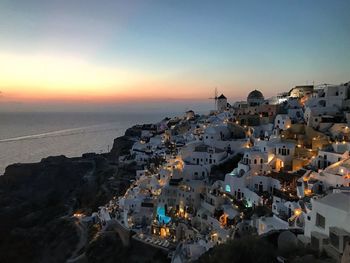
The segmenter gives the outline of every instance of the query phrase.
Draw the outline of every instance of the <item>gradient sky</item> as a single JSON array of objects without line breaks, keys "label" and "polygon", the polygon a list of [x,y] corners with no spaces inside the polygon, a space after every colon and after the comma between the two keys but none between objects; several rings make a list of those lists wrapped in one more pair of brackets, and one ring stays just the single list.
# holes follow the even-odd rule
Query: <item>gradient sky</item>
[{"label": "gradient sky", "polygon": [[267,97],[286,90],[298,84],[315,83],[338,83],[350,81],[350,0],[289,0],[195,1],[151,0],[147,1],[85,0],[0,0],[0,104],[64,102],[75,103],[112,103],[117,102],[198,99],[207,100],[212,94],[215,86],[232,101],[245,97],[250,90],[259,88]]}]

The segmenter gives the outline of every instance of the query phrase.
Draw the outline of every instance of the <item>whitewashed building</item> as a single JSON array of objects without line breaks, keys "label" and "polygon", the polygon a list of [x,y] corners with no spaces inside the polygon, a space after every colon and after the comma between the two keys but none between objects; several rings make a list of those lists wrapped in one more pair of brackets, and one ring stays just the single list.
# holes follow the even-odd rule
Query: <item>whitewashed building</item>
[{"label": "whitewashed building", "polygon": [[217,99],[217,108],[218,112],[222,112],[226,110],[227,108],[227,99],[222,93]]},{"label": "whitewashed building", "polygon": [[322,198],[311,200],[312,207],[311,211],[307,214],[307,218],[305,225],[304,235],[308,238],[314,248],[321,250],[325,250],[327,254],[339,260],[343,253],[347,242],[350,240],[350,192],[337,192],[328,195]]},{"label": "whitewashed building", "polygon": [[291,118],[286,114],[277,114],[275,120],[275,127],[276,129],[285,130],[290,128],[292,123]]}]

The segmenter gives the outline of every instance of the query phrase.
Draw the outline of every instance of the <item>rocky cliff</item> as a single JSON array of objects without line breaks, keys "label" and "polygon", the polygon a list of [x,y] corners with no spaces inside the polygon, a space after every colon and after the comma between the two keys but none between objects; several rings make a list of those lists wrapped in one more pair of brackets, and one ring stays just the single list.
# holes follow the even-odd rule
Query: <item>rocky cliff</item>
[{"label": "rocky cliff", "polygon": [[15,164],[7,167],[4,175],[0,177],[0,262],[64,262],[72,253],[79,238],[75,220],[70,216],[77,211],[88,214],[97,210],[99,206],[103,205],[107,202],[116,194],[121,194],[127,188],[129,179],[125,179],[126,174],[130,178],[135,175],[135,170],[126,170],[110,164],[108,160],[100,155],[86,154],[79,158],[68,158],[64,156],[51,157],[43,159],[40,163],[26,164]]},{"label": "rocky cliff", "polygon": [[[79,158],[68,158],[64,156],[48,157],[38,163],[26,164],[14,164],[7,167],[4,175],[0,177],[0,262],[64,262],[71,257],[76,255],[81,240],[82,230],[78,220],[72,216],[75,212],[83,213],[88,215],[97,210],[99,206],[104,205],[116,195],[122,195],[129,185],[131,180],[135,177],[136,166],[132,163],[128,165],[118,163],[119,156],[128,154],[135,140],[141,136],[141,130],[138,125],[127,130],[124,136],[115,139],[113,147],[110,153],[103,156],[92,153],[88,153]],[[102,258],[115,254],[114,248],[119,245],[119,241],[114,242],[112,247],[100,247],[106,239],[95,238],[96,226],[91,226],[86,230],[88,237],[78,254],[86,255],[83,262],[97,262]],[[105,257],[93,253],[103,251]]]},{"label": "rocky cliff", "polygon": [[110,152],[109,157],[112,161],[117,161],[119,156],[126,155],[130,153],[131,148],[135,142],[135,140],[141,137],[141,130],[139,126],[135,126],[126,130],[124,136],[119,137],[114,140],[113,146]]}]

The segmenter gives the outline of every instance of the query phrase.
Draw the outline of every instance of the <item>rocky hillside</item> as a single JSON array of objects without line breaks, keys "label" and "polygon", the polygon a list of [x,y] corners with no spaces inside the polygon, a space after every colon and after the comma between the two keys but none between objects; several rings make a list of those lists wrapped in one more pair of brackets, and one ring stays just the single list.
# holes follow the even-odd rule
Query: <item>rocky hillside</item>
[{"label": "rocky hillside", "polygon": [[[78,212],[88,215],[98,210],[98,207],[105,204],[115,196],[122,195],[128,187],[131,179],[134,179],[137,167],[135,163],[125,164],[118,163],[119,156],[128,154],[135,140],[141,136],[140,126],[136,126],[127,130],[124,136],[115,139],[113,147],[110,153],[105,155],[86,154],[78,158],[68,158],[64,156],[48,157],[38,163],[28,164],[14,164],[7,167],[4,175],[0,177],[0,262],[66,262],[70,257],[79,258],[79,255],[84,255],[76,262],[104,262],[109,258],[114,260],[119,256],[131,252],[124,248],[115,233],[101,236],[97,225],[85,226],[71,215]],[[130,257],[125,257],[126,260],[132,261]],[[152,261],[153,253],[150,259]]]},{"label": "rocky hillside", "polygon": [[109,156],[111,160],[116,161],[117,161],[119,156],[129,154],[131,148],[135,142],[135,138],[140,138],[141,136],[141,130],[137,125],[126,130],[124,136],[121,136],[115,139],[111,150]]},{"label": "rocky hillside", "polygon": [[218,262],[225,263],[267,263],[278,262],[277,258],[283,259],[287,262],[296,263],[307,263],[311,262],[316,263],[334,263],[331,259],[319,254],[318,251],[295,244],[289,240],[285,240],[285,242],[278,244],[277,239],[279,235],[279,232],[274,233],[265,237],[249,236],[229,241],[227,243],[216,246],[201,256],[196,262],[199,263],[214,263]]},{"label": "rocky hillside", "polygon": [[15,164],[7,167],[4,176],[0,176],[0,262],[64,262],[75,250],[79,237],[75,219],[70,216],[77,211],[88,214],[97,210],[99,206],[103,205],[111,199],[113,195],[122,193],[128,186],[129,179],[135,175],[135,167],[129,167],[119,168],[115,165],[111,165],[108,160],[99,155],[87,154],[80,158],[67,158],[63,156],[44,158],[40,163],[28,164]]}]

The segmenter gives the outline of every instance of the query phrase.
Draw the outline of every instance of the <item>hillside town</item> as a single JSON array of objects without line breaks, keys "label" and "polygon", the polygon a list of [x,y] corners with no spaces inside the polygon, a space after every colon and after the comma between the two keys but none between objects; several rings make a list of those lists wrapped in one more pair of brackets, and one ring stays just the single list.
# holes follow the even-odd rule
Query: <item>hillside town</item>
[{"label": "hillside town", "polygon": [[165,251],[173,263],[193,262],[207,251],[220,244],[249,235],[267,236],[278,232],[280,242],[287,242],[289,246],[297,245],[316,249],[338,262],[350,262],[350,82],[337,85],[312,85],[296,86],[289,91],[267,99],[260,91],[254,90],[249,93],[246,100],[229,103],[225,95],[215,96],[215,109],[206,115],[200,115],[191,110],[178,117],[164,119],[157,123],[136,126],[142,136],[134,136],[134,143],[129,153],[119,156],[118,163],[133,164],[142,167],[136,174],[125,194],[114,198],[94,214],[103,228],[114,226],[126,244],[132,239]]}]

